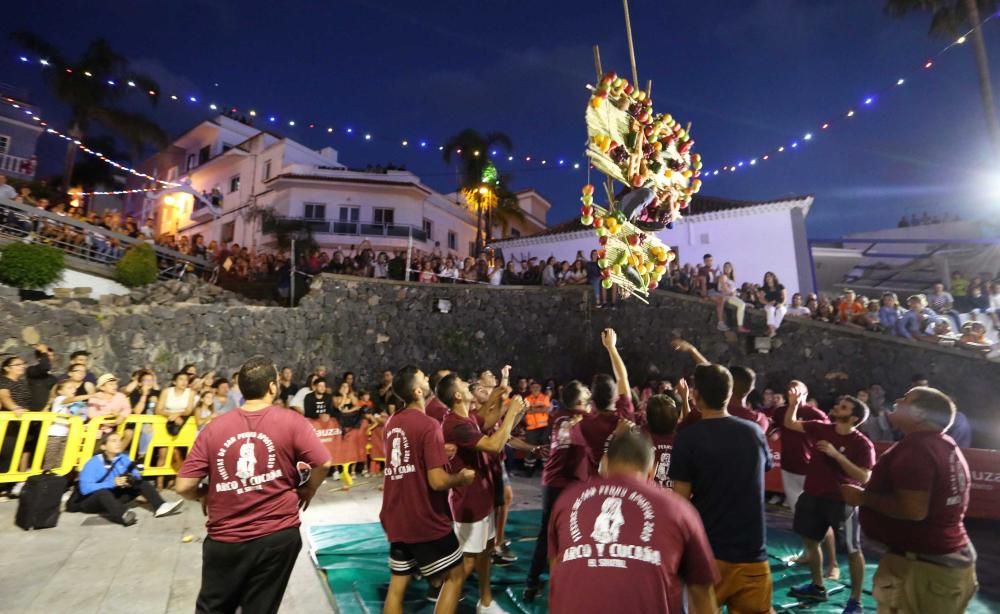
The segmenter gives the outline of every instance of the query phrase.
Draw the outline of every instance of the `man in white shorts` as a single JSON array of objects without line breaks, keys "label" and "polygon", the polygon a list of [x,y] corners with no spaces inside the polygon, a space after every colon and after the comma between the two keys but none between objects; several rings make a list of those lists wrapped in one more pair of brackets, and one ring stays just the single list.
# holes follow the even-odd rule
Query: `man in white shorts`
[{"label": "man in white shorts", "polygon": [[[449,494],[449,502],[455,524],[455,530],[463,552],[463,567],[466,578],[475,570],[478,575],[480,597],[476,613],[500,613],[504,611],[493,601],[490,583],[491,556],[495,546],[494,485],[487,455],[499,455],[510,438],[512,428],[520,418],[525,406],[521,397],[516,397],[504,408],[504,398],[510,392],[509,388],[498,386],[476,416],[470,416],[470,405],[474,399],[468,384],[452,372],[439,381],[435,395],[449,408],[442,425],[445,443],[455,445],[458,451],[447,467],[450,473],[471,469],[476,473],[472,484],[452,489]],[[489,430],[499,422],[499,427],[489,436],[485,436],[482,430]]]}]

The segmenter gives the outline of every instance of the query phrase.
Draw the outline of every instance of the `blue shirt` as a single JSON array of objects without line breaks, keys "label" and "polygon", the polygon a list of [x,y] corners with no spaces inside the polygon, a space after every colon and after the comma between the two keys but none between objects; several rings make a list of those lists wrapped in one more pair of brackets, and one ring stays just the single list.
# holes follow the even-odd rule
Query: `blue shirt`
[{"label": "blue shirt", "polygon": [[955,442],[961,448],[967,448],[971,447],[972,441],[972,427],[964,413],[956,411],[954,420],[951,426],[946,432]]},{"label": "blue shirt", "polygon": [[[92,457],[84,466],[80,473],[78,486],[81,495],[86,496],[103,489],[114,489],[116,486],[114,482],[116,478],[125,474],[132,461],[127,454],[121,453],[110,462],[102,453]],[[137,478],[141,478],[141,474],[134,468],[131,474]]]},{"label": "blue shirt", "polygon": [[722,418],[702,419],[678,431],[673,444],[669,475],[672,480],[691,483],[691,501],[699,512],[716,559],[732,563],[747,563],[767,560],[765,529],[764,473],[772,468],[771,455],[761,428],[753,422],[732,416]]},{"label": "blue shirt", "polygon": [[924,327],[921,326],[921,316],[927,316],[930,322],[938,321],[939,317],[931,308],[926,308],[920,312],[916,312],[912,310],[907,310],[899,320],[896,327],[896,333],[900,336],[912,339],[914,333],[923,334]]}]

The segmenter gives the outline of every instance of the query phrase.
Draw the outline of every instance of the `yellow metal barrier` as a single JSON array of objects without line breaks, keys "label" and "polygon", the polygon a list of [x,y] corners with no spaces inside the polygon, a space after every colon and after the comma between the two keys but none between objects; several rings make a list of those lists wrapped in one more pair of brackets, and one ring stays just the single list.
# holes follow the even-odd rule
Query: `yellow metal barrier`
[{"label": "yellow metal barrier", "polygon": [[[81,417],[73,417],[47,412],[26,412],[17,418],[12,412],[0,412],[0,443],[3,447],[2,458],[11,460],[0,467],[0,483],[24,482],[28,477],[42,473],[49,428],[55,423],[68,424],[69,428],[65,450],[60,463],[51,472],[63,476],[74,469],[80,469],[95,454],[102,427],[112,420],[106,417],[85,422]],[[181,448],[190,449],[197,435],[197,427],[195,419],[190,417],[175,437],[167,431],[167,420],[164,416],[146,415],[132,415],[115,428],[122,436],[129,425],[134,427],[133,437],[126,452],[133,460],[144,465],[142,475],[154,477],[176,475],[176,469],[172,463],[175,449]],[[33,449],[25,450],[29,432],[36,423],[39,430],[37,441]],[[26,471],[19,471],[21,455],[28,451],[32,457]],[[14,447],[8,451],[6,437],[10,429],[18,429],[16,438],[11,438]],[[157,450],[165,450],[164,463],[156,465]],[[143,445],[144,449],[141,459],[138,451]]]}]

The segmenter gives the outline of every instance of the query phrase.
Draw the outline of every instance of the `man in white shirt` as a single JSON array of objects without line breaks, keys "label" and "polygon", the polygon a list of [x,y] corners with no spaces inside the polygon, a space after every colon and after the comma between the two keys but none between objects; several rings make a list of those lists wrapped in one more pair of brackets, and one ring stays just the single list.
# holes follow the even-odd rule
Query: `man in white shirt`
[{"label": "man in white shirt", "polygon": [[17,196],[16,190],[11,186],[7,184],[7,176],[0,174],[0,198],[13,201]]}]

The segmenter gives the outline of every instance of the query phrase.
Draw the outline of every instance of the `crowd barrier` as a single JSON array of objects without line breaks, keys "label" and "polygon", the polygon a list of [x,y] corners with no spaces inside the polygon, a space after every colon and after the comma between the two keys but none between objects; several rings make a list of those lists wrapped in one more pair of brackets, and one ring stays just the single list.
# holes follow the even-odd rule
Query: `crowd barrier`
[{"label": "crowd barrier", "polygon": [[[970,499],[966,517],[1000,520],[1000,451],[971,448],[961,450],[968,462],[971,478]],[[765,491],[782,493],[783,489],[780,466],[781,451],[780,440],[769,440],[774,464],[773,469],[765,474]],[[887,442],[874,442],[876,453],[879,457],[894,444]]]}]

